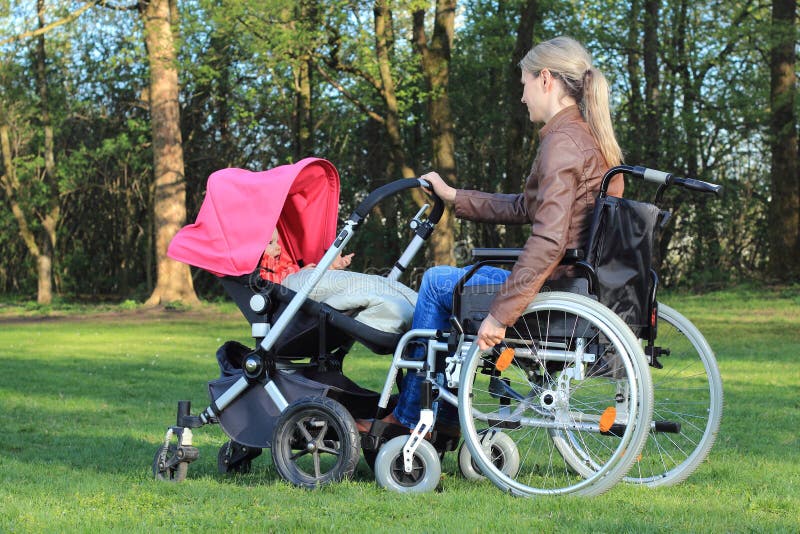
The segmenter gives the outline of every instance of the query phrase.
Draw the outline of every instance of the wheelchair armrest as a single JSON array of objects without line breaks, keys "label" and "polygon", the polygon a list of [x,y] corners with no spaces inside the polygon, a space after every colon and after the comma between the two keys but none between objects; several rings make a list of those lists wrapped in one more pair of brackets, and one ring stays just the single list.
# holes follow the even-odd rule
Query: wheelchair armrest
[{"label": "wheelchair armrest", "polygon": [[563,265],[569,265],[574,264],[581,261],[585,259],[585,254],[583,249],[566,249],[565,254],[560,263]]},{"label": "wheelchair armrest", "polygon": [[472,251],[472,258],[474,261],[495,260],[516,260],[522,252],[523,248],[474,248]]},{"label": "wheelchair armrest", "polygon": [[[514,260],[518,259],[523,249],[519,248],[474,248],[472,251],[472,258],[474,261],[495,260]],[[564,264],[571,264],[584,259],[584,251],[581,249],[567,249],[561,263]]]}]

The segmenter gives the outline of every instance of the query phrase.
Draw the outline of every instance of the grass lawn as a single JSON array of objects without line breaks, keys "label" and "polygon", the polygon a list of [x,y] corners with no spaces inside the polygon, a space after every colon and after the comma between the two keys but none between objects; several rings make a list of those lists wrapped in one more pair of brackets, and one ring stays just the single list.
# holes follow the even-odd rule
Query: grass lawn
[{"label": "grass lawn", "polygon": [[[674,532],[800,532],[800,320],[800,289],[781,290],[738,290],[695,296],[672,295],[662,299],[695,322],[717,353],[724,383],[725,409],[719,437],[710,457],[687,481],[675,487],[650,490],[621,484],[598,498],[542,498],[531,500],[508,497],[489,483],[468,483],[459,475],[454,453],[445,458],[440,492],[404,497],[377,488],[368,467],[361,461],[355,480],[308,492],[279,481],[266,452],[255,460],[250,474],[231,476],[217,474],[215,455],[227,438],[216,425],[194,431],[201,458],[190,466],[187,481],[177,485],[152,480],[151,461],[168,425],[173,424],[177,399],[192,400],[194,413],[208,405],[206,382],[219,374],[213,353],[228,338],[250,343],[248,325],[231,307],[217,306],[202,310],[161,312],[72,310],[55,319],[36,313],[35,308],[0,308],[0,532],[129,531],[351,531],[502,532],[509,531]],[[390,360],[358,349],[346,359],[347,374],[367,387],[380,388]]]}]

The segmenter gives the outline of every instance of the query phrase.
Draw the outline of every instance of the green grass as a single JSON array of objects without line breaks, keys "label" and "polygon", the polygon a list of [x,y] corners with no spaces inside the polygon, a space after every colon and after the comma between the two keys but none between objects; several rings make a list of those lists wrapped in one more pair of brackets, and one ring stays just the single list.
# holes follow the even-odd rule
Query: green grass
[{"label": "green grass", "polygon": [[[800,291],[791,288],[780,290],[737,290],[697,296],[672,295],[663,299],[695,322],[708,338],[717,355],[724,379],[725,411],[719,438],[709,460],[682,485],[654,490],[620,485],[601,497],[519,499],[505,495],[488,483],[468,483],[459,476],[454,453],[446,457],[440,491],[418,496],[401,496],[379,489],[363,461],[354,480],[313,491],[299,490],[279,480],[266,453],[254,461],[252,473],[228,477],[216,473],[216,453],[226,438],[219,427],[209,426],[194,432],[201,458],[190,466],[188,481],[177,485],[151,480],[152,457],[168,425],[174,423],[176,400],[190,399],[196,412],[207,405],[206,382],[218,375],[214,352],[227,338],[248,342],[248,325],[230,307],[214,306],[200,312],[172,311],[150,315],[138,310],[97,313],[89,307],[76,310],[0,310],[0,532],[129,531],[205,531],[218,530],[262,532],[303,531],[529,531],[798,532],[800,528],[800,375],[797,364],[800,353]],[[390,359],[357,351],[346,360],[348,375],[370,388],[380,388]],[[13,320],[15,315],[27,315],[24,321]]]}]

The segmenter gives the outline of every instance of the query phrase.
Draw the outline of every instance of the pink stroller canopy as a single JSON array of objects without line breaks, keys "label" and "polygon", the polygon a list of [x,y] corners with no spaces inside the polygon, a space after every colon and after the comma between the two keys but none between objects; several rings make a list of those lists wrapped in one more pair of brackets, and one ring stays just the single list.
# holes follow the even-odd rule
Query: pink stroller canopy
[{"label": "pink stroller canopy", "polygon": [[338,208],[340,188],[338,172],[330,162],[317,158],[306,158],[296,163],[258,172],[235,168],[222,169],[213,173],[208,179],[206,194],[195,222],[182,228],[171,241],[167,253],[170,258],[209,271],[218,276],[238,276],[253,273],[276,226],[282,241],[282,255],[286,255],[295,262],[317,263],[335,238],[338,221]]}]

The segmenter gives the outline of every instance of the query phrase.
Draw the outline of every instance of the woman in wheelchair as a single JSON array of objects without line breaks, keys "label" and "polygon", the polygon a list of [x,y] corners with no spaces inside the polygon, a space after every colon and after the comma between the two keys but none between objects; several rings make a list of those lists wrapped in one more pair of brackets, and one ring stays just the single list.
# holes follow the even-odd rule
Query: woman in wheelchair
[{"label": "woman in wheelchair", "polygon": [[[587,239],[591,214],[603,175],[610,167],[620,163],[622,155],[612,128],[609,105],[609,87],[603,74],[593,66],[591,56],[579,42],[567,37],[558,37],[534,46],[520,62],[523,89],[521,101],[525,104],[531,121],[544,124],[539,133],[539,148],[522,192],[517,194],[489,193],[452,188],[435,171],[422,176],[442,199],[454,204],[456,217],[467,220],[500,224],[531,224],[531,234],[511,272],[498,268],[483,266],[467,284],[503,284],[478,332],[478,347],[485,350],[501,342],[509,325],[513,325],[547,280],[561,274],[559,264],[567,248],[581,248]],[[437,266],[428,270],[423,277],[411,328],[449,329],[453,290],[468,268]],[[407,373],[396,408],[383,421],[413,428],[419,417],[421,378],[415,373]],[[441,402],[436,425],[450,426],[459,424],[456,409]],[[609,189],[609,195],[621,196],[623,188],[622,175],[616,175]],[[360,421],[359,427],[367,428],[369,423]]]}]

